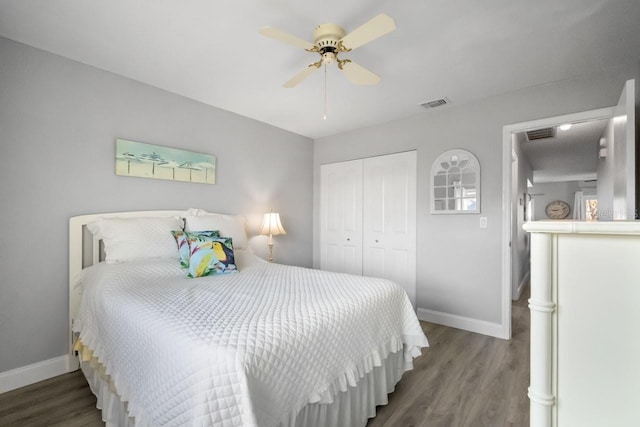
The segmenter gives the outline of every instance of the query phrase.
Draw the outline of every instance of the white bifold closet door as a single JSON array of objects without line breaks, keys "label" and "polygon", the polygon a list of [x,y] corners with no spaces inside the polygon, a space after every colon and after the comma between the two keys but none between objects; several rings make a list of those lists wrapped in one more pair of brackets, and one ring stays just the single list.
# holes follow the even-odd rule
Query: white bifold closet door
[{"label": "white bifold closet door", "polygon": [[321,269],[325,270],[362,275],[362,226],[363,204],[362,198],[363,182],[362,173],[363,169],[362,160],[358,160],[325,165],[321,165]]},{"label": "white bifold closet door", "polygon": [[395,281],[402,286],[415,306],[416,273],[416,151],[395,154],[326,165],[321,166],[321,269],[385,278]]}]

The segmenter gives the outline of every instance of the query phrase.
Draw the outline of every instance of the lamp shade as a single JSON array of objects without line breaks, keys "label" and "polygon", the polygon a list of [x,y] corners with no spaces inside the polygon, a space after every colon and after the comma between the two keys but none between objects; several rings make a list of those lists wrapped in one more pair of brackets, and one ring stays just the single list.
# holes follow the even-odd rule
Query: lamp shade
[{"label": "lamp shade", "polygon": [[286,232],[282,225],[280,218],[279,213],[269,212],[264,214],[262,224],[260,228],[260,234],[267,235],[275,235],[286,234]]}]

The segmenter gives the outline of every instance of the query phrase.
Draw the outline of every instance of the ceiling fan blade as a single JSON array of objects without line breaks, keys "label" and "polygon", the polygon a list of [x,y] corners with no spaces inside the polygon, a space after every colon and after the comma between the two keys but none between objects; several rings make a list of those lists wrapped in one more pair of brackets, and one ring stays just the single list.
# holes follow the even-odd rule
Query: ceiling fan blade
[{"label": "ceiling fan blade", "polygon": [[351,61],[344,63],[341,68],[344,73],[345,77],[352,83],[358,85],[374,85],[380,82],[380,77],[372,72],[361,66]]},{"label": "ceiling fan blade", "polygon": [[259,30],[259,33],[263,35],[303,49],[311,49],[315,46],[313,44],[288,33],[273,27],[264,27]]},{"label": "ceiling fan blade", "polygon": [[292,88],[296,86],[316,70],[319,67],[315,64],[311,64],[301,71],[285,83],[282,85],[286,88]]},{"label": "ceiling fan blade", "polygon": [[391,17],[385,14],[380,14],[361,26],[351,32],[341,39],[342,45],[346,48],[351,50],[359,47],[395,30],[395,22]]}]

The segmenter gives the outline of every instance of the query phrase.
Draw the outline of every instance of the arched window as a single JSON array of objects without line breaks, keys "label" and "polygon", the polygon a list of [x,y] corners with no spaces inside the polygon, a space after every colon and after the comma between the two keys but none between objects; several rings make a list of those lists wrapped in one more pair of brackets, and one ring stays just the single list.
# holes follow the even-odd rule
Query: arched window
[{"label": "arched window", "polygon": [[433,162],[431,170],[431,214],[457,213],[480,213],[480,166],[477,158],[468,151],[460,149],[453,149],[443,153]]}]

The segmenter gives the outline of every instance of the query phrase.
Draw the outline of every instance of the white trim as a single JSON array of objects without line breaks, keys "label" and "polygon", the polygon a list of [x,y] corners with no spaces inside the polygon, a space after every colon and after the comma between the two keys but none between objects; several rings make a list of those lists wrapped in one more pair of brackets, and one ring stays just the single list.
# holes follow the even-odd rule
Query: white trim
[{"label": "white trim", "polygon": [[510,240],[511,240],[511,206],[512,202],[511,187],[511,174],[512,134],[538,128],[554,126],[566,123],[573,123],[610,118],[614,116],[615,107],[604,108],[525,122],[507,125],[503,126],[503,140],[502,144],[503,160],[502,207],[502,292],[501,337],[509,339],[511,335],[511,309],[512,299],[511,295],[512,267]]},{"label": "white trim", "polygon": [[511,223],[512,209],[511,205],[512,203],[512,161],[513,155],[512,136],[512,132],[506,125],[503,129],[503,168],[502,209],[503,213],[502,226],[503,241],[502,252],[503,265],[502,274],[502,280],[501,301],[502,305],[501,316],[501,335],[507,339],[511,339],[511,306],[512,302],[511,293],[512,271],[512,253],[510,244],[512,236],[512,227]]},{"label": "white trim", "polygon": [[516,301],[520,299],[525,286],[530,278],[530,271],[528,271],[523,278],[519,284],[519,285],[517,289],[515,297],[512,294],[512,301]]},{"label": "white trim", "polygon": [[420,320],[428,322],[440,324],[446,326],[486,335],[504,339],[511,338],[503,335],[503,329],[501,324],[481,320],[428,309],[422,308],[417,308],[417,316]]},{"label": "white trim", "polygon": [[631,220],[627,221],[619,221],[537,221],[528,223],[523,226],[527,232],[534,233],[580,234],[601,234],[624,235],[635,235],[640,234],[640,222]]},{"label": "white trim", "polygon": [[70,363],[68,354],[33,364],[0,373],[0,394],[60,375],[69,372],[68,367]]}]

